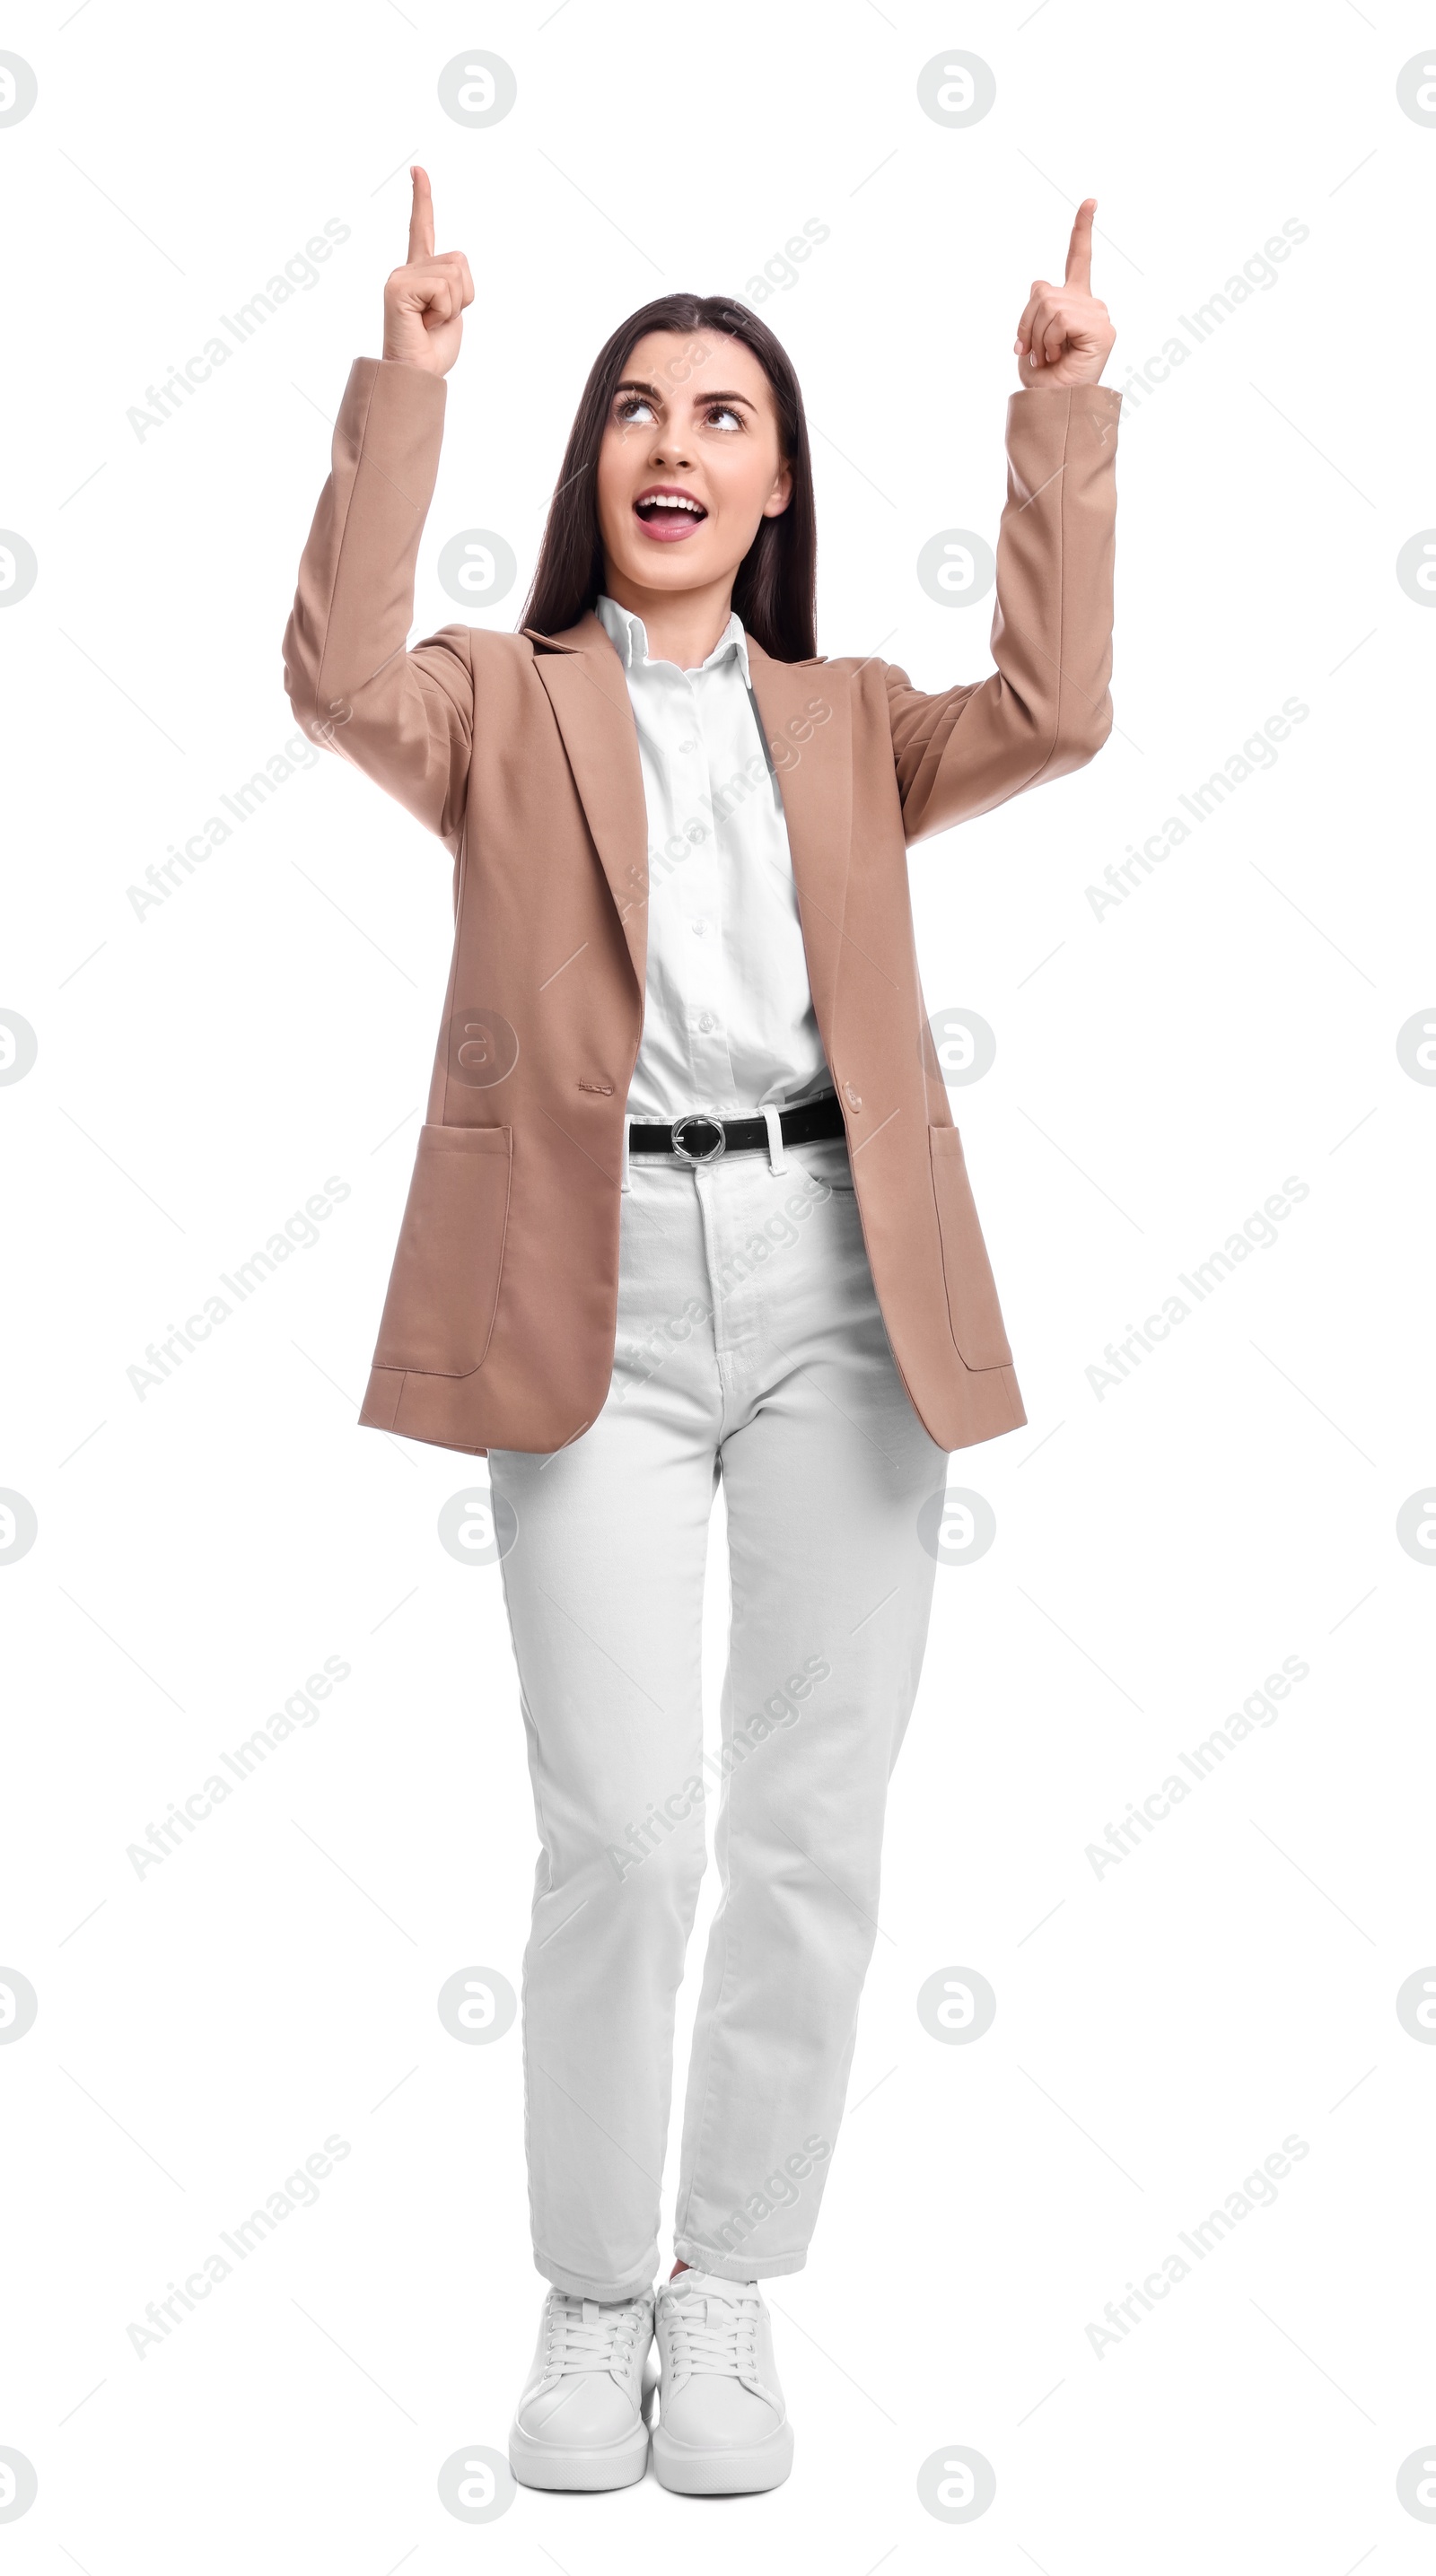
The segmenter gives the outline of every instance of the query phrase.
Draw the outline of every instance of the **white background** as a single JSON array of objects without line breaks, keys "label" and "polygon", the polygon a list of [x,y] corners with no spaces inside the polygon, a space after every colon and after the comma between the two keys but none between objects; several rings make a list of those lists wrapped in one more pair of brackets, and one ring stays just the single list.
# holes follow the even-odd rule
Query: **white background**
[{"label": "white background", "polygon": [[[1428,13],[1346,0],[1297,7],[757,6],[253,6],[242,15],[94,1],[11,13],[4,42],[36,70],[38,104],[1,136],[9,389],[1,518],[35,549],[38,581],[0,617],[12,818],[2,1007],[38,1032],[36,1069],[3,1094],[8,1307],[1,1483],[30,1499],[39,1539],[0,1575],[10,1637],[1,1955],[39,1994],[34,2029],[0,2054],[8,2151],[3,2442],[35,2464],[38,2500],[0,2539],[14,2570],[610,2568],[657,2549],[692,2566],[1019,2570],[1428,2569],[1436,2535],[1398,2502],[1397,2468],[1436,2435],[1429,2207],[1436,2056],[1397,2022],[1396,1990],[1433,1958],[1428,1569],[1397,1544],[1396,1513],[1432,1473],[1430,1089],[1400,1068],[1395,1036],[1436,989],[1422,739],[1436,620],[1396,582],[1397,549],[1431,521],[1429,253],[1435,137],[1396,102]],[[382,279],[403,256],[412,157],[476,280],[420,569],[415,635],[462,615],[435,577],[440,544],[470,526],[508,536],[520,582],[488,619],[515,622],[571,414],[595,349],[623,314],[666,287],[739,294],[810,216],[831,235],[762,308],[800,369],[817,453],[822,650],[881,653],[931,689],[987,670],[989,606],[942,608],[916,582],[919,547],[948,526],[996,534],[1013,326],[1034,275],[1059,274],[1074,201],[1094,192],[1118,386],[1293,217],[1310,238],[1121,424],[1116,732],[1094,767],[912,854],[927,1002],[978,1010],[998,1033],[994,1070],[955,1097],[1030,1421],[953,1462],[999,1522],[981,1563],[941,1570],[923,1693],[893,1787],[883,1915],[844,2128],[809,2269],[772,2287],[798,2462],[786,2488],[724,2509],[641,2488],[602,2500],[534,2497],[471,2529],[439,2502],[439,2465],[465,2445],[502,2450],[542,2291],[526,2243],[518,2038],[464,2048],[438,2022],[440,1984],[475,1963],[517,1982],[536,1840],[498,1577],[446,1555],[435,1522],[474,1464],[355,1426],[429,1071],[452,929],[446,855],[354,770],[316,761],[142,919],[126,892],[293,735],[278,647],[350,360],[379,351]],[[353,1667],[318,1718],[143,1880],[125,1853],[331,1655]],[[306,2207],[141,2359],[125,2331],[333,2133],[351,2150]],[[282,1270],[142,1402],[126,1372],[333,1174],[351,1194]],[[176,417],[139,440],[125,415],[333,216],[351,237]],[[1098,1878],[1085,1850],[1291,1655],[1310,1676],[1139,1849]],[[1292,696],[1310,716],[1184,847],[1099,920],[1086,891]],[[1099,1399],[1086,1371],[1293,1174],[1310,1194],[1169,1340]],[[1100,2358],[1086,2332],[1289,2135],[1309,2147],[1278,2193]],[[979,1970],[999,2001],[981,2042],[942,2046],[918,2022],[917,1989],[946,1966]],[[514,112],[469,132],[438,106],[441,67],[478,44],[514,67]],[[993,112],[953,132],[918,107],[919,70],[954,44],[992,65]],[[923,2509],[918,2468],[959,2443],[993,2463],[996,2502],[959,2530]],[[715,1526],[710,1648],[722,1663],[721,1531]]]}]

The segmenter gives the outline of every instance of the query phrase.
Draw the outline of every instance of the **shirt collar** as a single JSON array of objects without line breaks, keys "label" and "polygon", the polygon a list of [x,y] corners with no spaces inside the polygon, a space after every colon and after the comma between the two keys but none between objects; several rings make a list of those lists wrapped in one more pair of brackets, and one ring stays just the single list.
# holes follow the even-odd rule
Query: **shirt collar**
[{"label": "shirt collar", "polygon": [[[595,613],[618,651],[626,670],[644,666],[649,660],[646,630],[642,620],[604,593],[594,603]],[[751,686],[746,637],[742,623],[735,610],[716,645],[698,669],[705,672],[716,667],[731,653],[736,653],[745,685]]]}]

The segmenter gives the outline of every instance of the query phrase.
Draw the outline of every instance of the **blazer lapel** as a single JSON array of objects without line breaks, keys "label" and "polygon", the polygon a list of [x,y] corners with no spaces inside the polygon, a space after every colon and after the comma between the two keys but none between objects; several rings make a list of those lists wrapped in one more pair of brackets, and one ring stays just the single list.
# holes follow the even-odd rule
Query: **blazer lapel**
[{"label": "blazer lapel", "polygon": [[647,872],[646,808],[636,729],[620,658],[597,617],[591,611],[560,636],[547,637],[528,627],[522,631],[535,643],[553,648],[535,653],[535,666],[552,704],[588,824],[620,918],[640,996],[646,984]]},{"label": "blazer lapel", "polygon": [[[852,790],[851,711],[848,690],[825,685],[822,661],[788,664],[772,658],[749,635],[747,645],[753,691],[780,786],[815,1011],[826,1040],[833,1030],[850,854]],[[599,619],[591,611],[560,636],[522,630],[540,647],[535,666],[550,698],[592,836],[619,914],[640,995],[646,980],[647,813],[636,730],[621,661]]]},{"label": "blazer lapel", "polygon": [[851,707],[848,689],[827,682],[822,660],[791,664],[771,658],[748,636],[747,643],[752,688],[780,785],[815,1013],[826,1042],[833,1033],[850,855],[852,799]]}]

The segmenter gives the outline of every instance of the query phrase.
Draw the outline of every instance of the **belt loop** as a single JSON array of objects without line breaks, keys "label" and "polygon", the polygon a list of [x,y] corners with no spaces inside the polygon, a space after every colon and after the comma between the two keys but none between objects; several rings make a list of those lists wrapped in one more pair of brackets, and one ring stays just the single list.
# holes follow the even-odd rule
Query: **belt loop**
[{"label": "belt loop", "polygon": [[763,1107],[762,1113],[767,1129],[771,1169],[775,1175],[784,1172],[787,1168],[781,1125],[781,1113],[778,1107],[770,1105]]},{"label": "belt loop", "polygon": [[623,1122],[620,1185],[621,1193],[628,1193],[630,1189],[630,1151],[629,1138],[632,1121],[631,1114],[625,1113]]}]

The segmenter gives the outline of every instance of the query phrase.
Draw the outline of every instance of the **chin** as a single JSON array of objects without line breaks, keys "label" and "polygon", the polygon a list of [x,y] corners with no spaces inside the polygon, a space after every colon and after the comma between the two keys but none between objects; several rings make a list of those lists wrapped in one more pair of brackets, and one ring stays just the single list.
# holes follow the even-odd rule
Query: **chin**
[{"label": "chin", "polygon": [[621,567],[628,579],[640,587],[654,589],[695,587],[709,583],[718,577],[712,567],[675,557],[688,556],[688,548],[656,549],[636,561],[627,558]]}]

